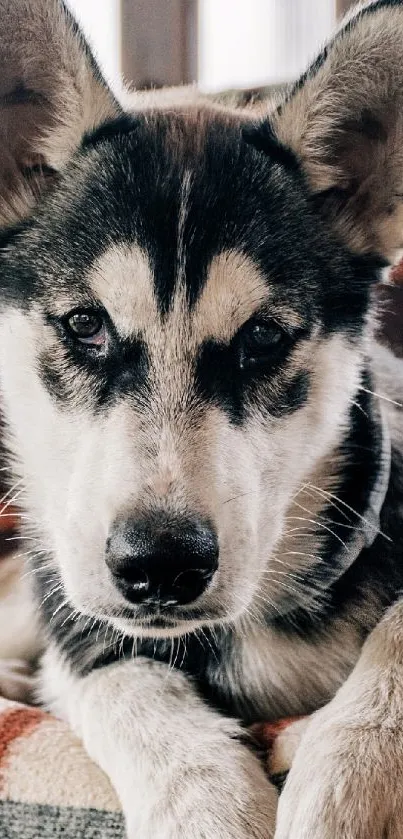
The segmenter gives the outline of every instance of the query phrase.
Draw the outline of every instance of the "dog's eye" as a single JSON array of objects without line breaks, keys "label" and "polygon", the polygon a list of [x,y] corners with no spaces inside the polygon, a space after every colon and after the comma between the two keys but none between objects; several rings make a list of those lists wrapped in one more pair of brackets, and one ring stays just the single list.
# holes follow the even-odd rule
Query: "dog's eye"
[{"label": "dog's eye", "polygon": [[79,342],[93,346],[102,346],[105,342],[105,326],[102,314],[94,310],[86,310],[82,309],[74,312],[67,316],[66,323],[69,333]]},{"label": "dog's eye", "polygon": [[243,369],[261,363],[266,363],[275,358],[280,349],[287,340],[287,335],[276,323],[266,323],[258,321],[250,321],[243,329],[240,334],[239,339],[240,364]]}]

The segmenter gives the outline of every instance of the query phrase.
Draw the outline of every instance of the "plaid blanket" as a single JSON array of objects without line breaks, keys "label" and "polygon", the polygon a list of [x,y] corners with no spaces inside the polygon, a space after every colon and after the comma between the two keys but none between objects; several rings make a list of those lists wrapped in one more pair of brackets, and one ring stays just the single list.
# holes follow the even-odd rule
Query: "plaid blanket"
[{"label": "plaid blanket", "polygon": [[39,709],[0,699],[0,836],[4,839],[43,839],[47,837],[69,839],[125,839],[123,819],[116,796],[107,778],[99,768],[93,764],[80,743],[74,736],[67,725]]},{"label": "plaid blanket", "polygon": [[[123,819],[118,801],[107,777],[89,758],[80,742],[72,733],[67,725],[41,710],[0,698],[0,838],[5,839],[77,839],[124,839],[125,835]],[[268,771],[274,783],[281,787],[307,722],[304,718],[273,724],[254,726],[253,734],[264,749]]]}]

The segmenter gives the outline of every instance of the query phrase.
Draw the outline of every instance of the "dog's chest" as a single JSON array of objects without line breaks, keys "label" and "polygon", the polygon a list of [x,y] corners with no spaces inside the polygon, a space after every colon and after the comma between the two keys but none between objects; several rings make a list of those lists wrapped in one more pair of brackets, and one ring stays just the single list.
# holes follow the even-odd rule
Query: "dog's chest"
[{"label": "dog's chest", "polygon": [[206,670],[207,683],[215,698],[231,712],[248,721],[271,719],[312,712],[330,699],[346,678],[358,659],[362,642],[347,624],[342,622],[325,636],[312,642],[295,636],[289,637],[269,629],[256,629],[247,636],[233,638],[218,660],[211,660]]}]

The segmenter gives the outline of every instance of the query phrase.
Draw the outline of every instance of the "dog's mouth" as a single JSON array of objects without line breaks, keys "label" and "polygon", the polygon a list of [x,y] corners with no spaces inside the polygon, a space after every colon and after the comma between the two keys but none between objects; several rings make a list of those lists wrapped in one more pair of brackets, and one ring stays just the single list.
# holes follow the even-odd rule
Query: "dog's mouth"
[{"label": "dog's mouth", "polygon": [[177,628],[177,622],[172,620],[168,620],[160,616],[158,617],[151,618],[147,621],[142,622],[142,626],[150,629],[167,630],[171,630]]},{"label": "dog's mouth", "polygon": [[154,614],[145,612],[145,610],[141,610],[140,614],[133,609],[125,609],[124,612],[121,616],[135,624],[145,628],[145,627],[162,629],[174,628],[178,623],[183,623],[183,620],[171,614],[164,614],[158,613]]},{"label": "dog's mouth", "polygon": [[205,625],[221,623],[224,615],[213,614],[204,610],[195,608],[186,612],[163,611],[153,612],[148,611],[144,608],[138,609],[127,607],[122,610],[113,609],[109,611],[108,618],[122,630],[131,635],[136,635],[146,637],[176,637],[187,634]]}]

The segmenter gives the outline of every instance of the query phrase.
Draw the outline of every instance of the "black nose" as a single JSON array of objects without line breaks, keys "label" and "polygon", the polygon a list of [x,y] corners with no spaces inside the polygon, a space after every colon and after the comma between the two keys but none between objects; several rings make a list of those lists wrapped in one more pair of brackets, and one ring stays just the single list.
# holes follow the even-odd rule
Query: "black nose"
[{"label": "black nose", "polygon": [[106,546],[106,563],[112,574],[115,583],[126,599],[133,603],[153,602],[163,606],[172,606],[188,604],[196,600],[206,589],[218,566],[218,542],[215,532],[207,522],[196,520],[169,520],[165,517],[154,517],[152,521],[137,520],[133,518],[118,519],[112,527]]}]

